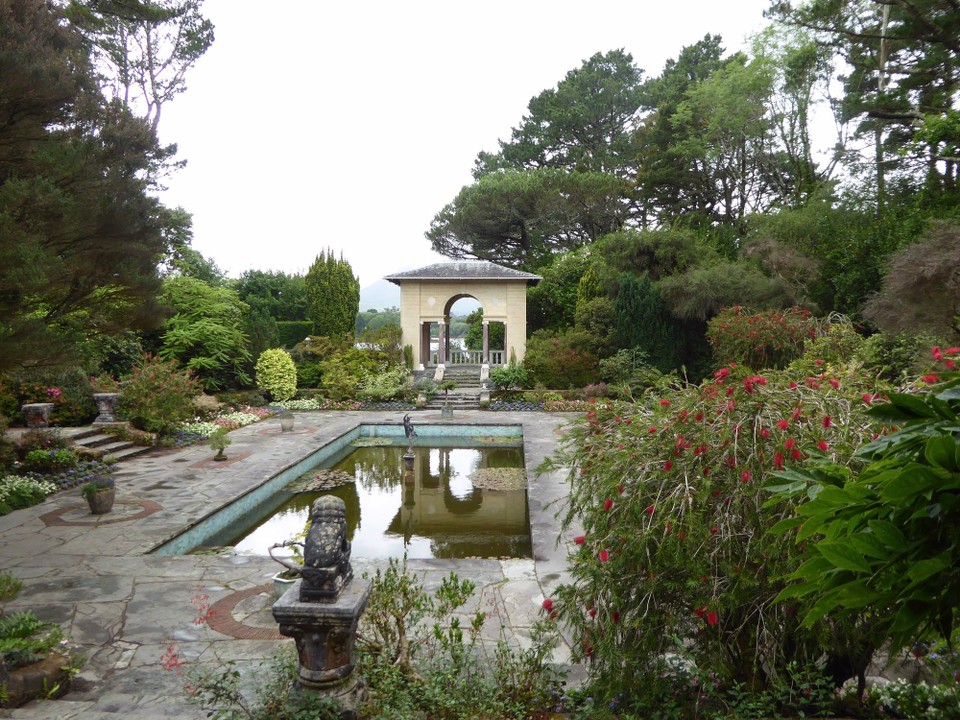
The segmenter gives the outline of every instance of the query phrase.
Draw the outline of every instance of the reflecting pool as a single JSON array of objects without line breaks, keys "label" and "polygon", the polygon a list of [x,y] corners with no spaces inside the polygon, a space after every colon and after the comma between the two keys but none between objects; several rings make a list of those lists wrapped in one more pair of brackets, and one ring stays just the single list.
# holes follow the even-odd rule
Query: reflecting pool
[{"label": "reflecting pool", "polygon": [[[294,481],[268,511],[268,516],[248,519],[240,530],[226,532],[211,540],[207,545],[234,545],[238,552],[264,554],[272,544],[293,538],[303,531],[313,501],[322,494],[333,494],[345,501],[353,557],[364,558],[400,557],[406,552],[409,558],[532,557],[532,551],[522,448],[501,443],[479,447],[435,447],[452,442],[431,443],[430,438],[418,438],[412,470],[404,471],[405,444],[387,444],[354,448],[350,454],[324,471],[310,470]],[[316,478],[337,486],[319,491],[292,491]]]}]

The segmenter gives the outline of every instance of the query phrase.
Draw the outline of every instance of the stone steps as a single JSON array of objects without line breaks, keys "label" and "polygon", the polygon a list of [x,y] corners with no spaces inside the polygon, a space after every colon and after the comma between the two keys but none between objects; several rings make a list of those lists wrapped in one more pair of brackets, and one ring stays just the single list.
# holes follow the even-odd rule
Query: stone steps
[{"label": "stone steps", "polygon": [[88,449],[100,455],[104,460],[118,462],[149,452],[152,448],[148,446],[138,445],[132,442],[104,432],[94,426],[85,430],[71,434],[70,440],[73,447],[80,447]]}]

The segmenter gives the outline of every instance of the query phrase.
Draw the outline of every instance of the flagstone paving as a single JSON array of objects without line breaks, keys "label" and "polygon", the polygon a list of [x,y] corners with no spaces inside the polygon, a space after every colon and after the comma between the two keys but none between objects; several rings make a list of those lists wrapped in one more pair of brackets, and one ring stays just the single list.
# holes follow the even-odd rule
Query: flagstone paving
[{"label": "flagstone paving", "polygon": [[[175,451],[157,451],[125,461],[117,472],[117,502],[109,516],[91,516],[78,489],[65,491],[36,506],[0,517],[0,566],[23,581],[24,590],[6,609],[32,609],[40,618],[61,624],[67,636],[89,658],[73,690],[60,701],[35,701],[21,708],[0,711],[0,717],[99,720],[109,718],[203,718],[206,714],[188,702],[181,677],[164,667],[163,657],[172,642],[186,662],[215,663],[219,659],[251,664],[261,661],[290,639],[280,639],[269,609],[273,601],[271,577],[279,567],[268,558],[237,554],[168,556],[150,555],[151,550],[298,460],[362,423],[401,423],[402,413],[392,412],[296,413],[296,430],[283,434],[275,418],[231,432],[228,462],[212,462],[212,450],[202,445]],[[409,560],[408,567],[419,574],[428,589],[435,588],[452,569],[480,588],[464,613],[483,608],[490,616],[484,632],[494,641],[501,630],[520,647],[529,642],[530,627],[541,615],[541,601],[568,577],[566,558],[575,529],[560,537],[556,503],[566,495],[563,471],[536,476],[535,467],[554,450],[569,415],[460,411],[451,419],[429,411],[412,414],[414,423],[487,424],[522,424],[529,485],[528,492],[534,559]],[[386,562],[353,557],[356,577],[384,566]],[[198,604],[213,607],[209,622],[197,625]],[[554,659],[562,665],[569,657],[569,647],[559,647]],[[570,682],[581,678],[581,668],[572,667]]]}]

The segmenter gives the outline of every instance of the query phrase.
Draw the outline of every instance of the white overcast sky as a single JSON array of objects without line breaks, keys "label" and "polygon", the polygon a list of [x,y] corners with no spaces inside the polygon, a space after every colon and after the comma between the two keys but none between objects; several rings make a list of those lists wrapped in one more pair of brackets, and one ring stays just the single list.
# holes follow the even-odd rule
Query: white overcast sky
[{"label": "white overcast sky", "polygon": [[234,277],[249,269],[304,272],[327,246],[348,260],[364,287],[391,273],[440,261],[423,235],[435,214],[471,181],[472,164],[479,150],[494,151],[520,121],[532,97],[553,86],[593,54],[623,47],[648,76],[660,75],[664,62],[709,33],[722,35],[727,51],[737,50],[766,23],[762,15],[770,0],[488,0],[484,2],[277,0],[266,4],[249,0],[205,0],[204,13],[216,25],[216,41],[187,76],[188,91],[164,107],[160,125],[161,141],[177,143],[187,166],[168,179],[163,201],[193,213],[194,247]]}]

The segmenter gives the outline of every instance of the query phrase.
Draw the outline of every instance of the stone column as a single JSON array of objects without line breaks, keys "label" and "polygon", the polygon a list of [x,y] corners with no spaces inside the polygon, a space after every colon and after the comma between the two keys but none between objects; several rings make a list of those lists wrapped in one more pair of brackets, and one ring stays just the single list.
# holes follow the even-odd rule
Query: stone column
[{"label": "stone column", "polygon": [[490,361],[489,354],[489,321],[485,320],[482,323],[482,351],[481,364],[487,365]]}]

